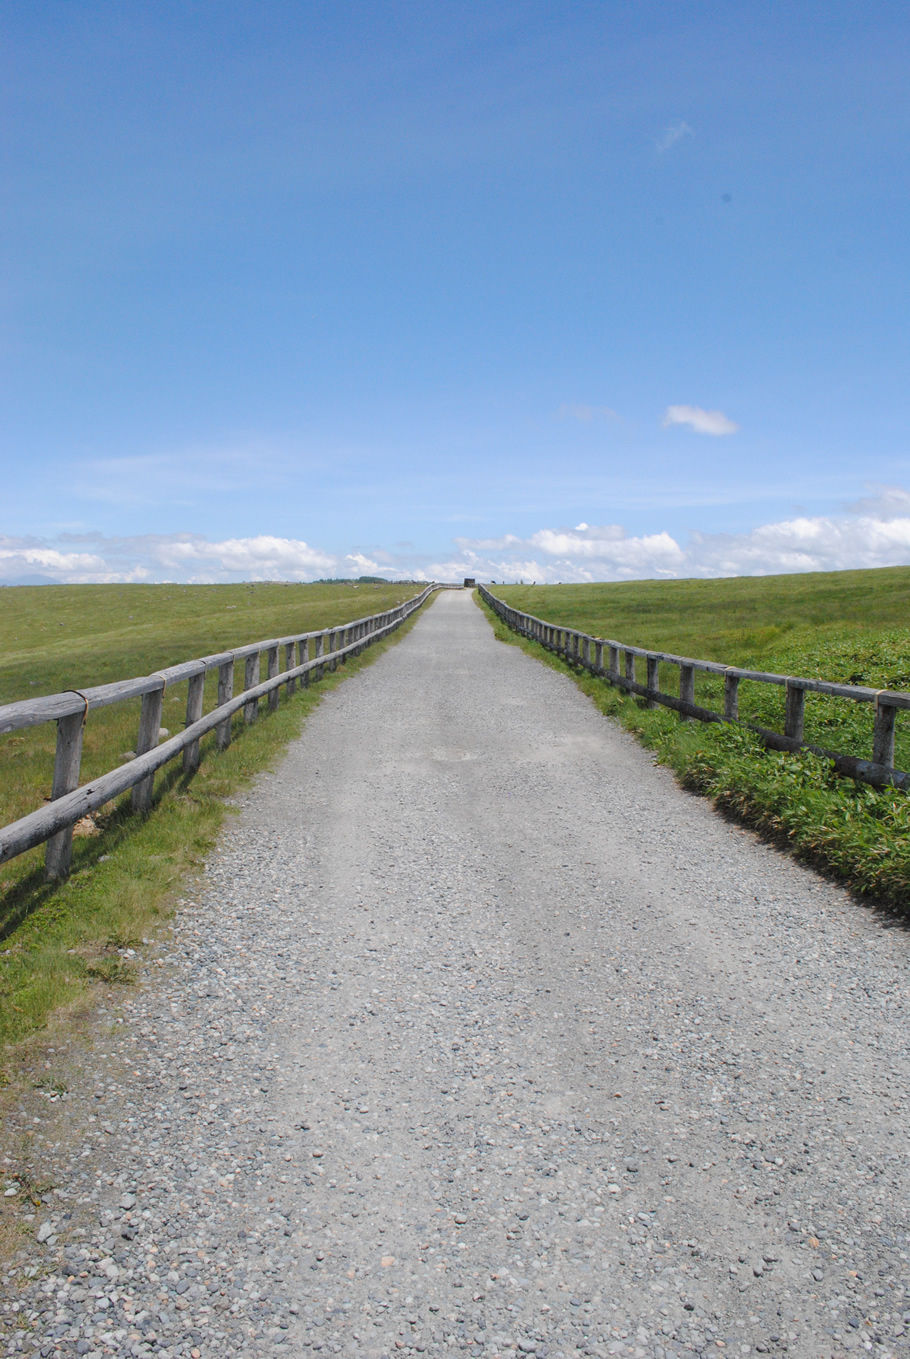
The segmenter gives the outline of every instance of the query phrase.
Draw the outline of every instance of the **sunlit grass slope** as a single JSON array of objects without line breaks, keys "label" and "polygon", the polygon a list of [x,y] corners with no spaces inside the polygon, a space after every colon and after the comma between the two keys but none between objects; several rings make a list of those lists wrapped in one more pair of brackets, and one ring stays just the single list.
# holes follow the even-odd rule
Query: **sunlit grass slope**
[{"label": "sunlit grass slope", "polygon": [[831,655],[835,664],[856,674],[855,682],[873,682],[872,675],[889,674],[900,688],[910,686],[910,566],[873,570],[705,580],[650,581],[577,585],[492,587],[494,592],[517,608],[618,641],[731,664],[774,670],[774,656],[802,654],[813,669]]},{"label": "sunlit grass slope", "polygon": [[[910,566],[875,570],[712,580],[656,581],[586,585],[493,587],[494,593],[523,611],[615,641],[756,670],[910,691]],[[810,754],[791,756],[767,751],[747,732],[696,723],[683,724],[667,710],[649,710],[599,681],[578,678],[604,709],[616,714],[672,765],[685,783],[781,839],[863,892],[910,910],[910,802],[905,794],[862,786],[833,774],[829,763]],[[822,748],[871,757],[872,706],[807,695],[806,739]],[[783,730],[783,688],[746,682],[740,688],[740,714],[745,720]],[[722,711],[722,685],[717,678],[697,676],[696,702]],[[897,719],[896,764],[910,771],[910,716]],[[660,686],[675,693],[676,673],[662,665]]]},{"label": "sunlit grass slope", "polygon": [[79,688],[146,673],[191,658],[274,636],[315,629],[375,613],[416,594],[421,587],[410,584],[351,584],[311,585],[261,583],[226,585],[103,585],[0,588],[0,704],[64,688]]},{"label": "sunlit grass slope", "polygon": [[[878,688],[910,689],[910,567],[769,577],[538,587],[499,587],[495,592],[521,610],[619,642],[773,673],[811,677]],[[823,748],[871,757],[873,707],[809,695],[806,704],[806,740]],[[781,687],[744,683],[739,694],[742,718],[782,731],[784,692]],[[722,680],[697,675],[695,701],[722,711]],[[898,765],[910,770],[910,721],[898,719]],[[673,693],[677,681],[669,666],[661,668],[661,685]]]},{"label": "sunlit grass slope", "polygon": [[[6,588],[0,591],[0,703],[144,675],[173,664],[267,638],[321,628],[379,612],[419,592],[414,585],[291,585],[267,583],[220,586],[116,585]],[[0,824],[6,824],[40,805],[51,789],[56,727],[47,724],[0,737]],[[140,704],[137,699],[91,713],[85,730],[82,772],[83,783],[116,765],[135,746]],[[163,725],[174,733],[183,726],[187,686],[178,684],[164,698]],[[24,863],[33,864],[40,850],[0,869],[0,882],[22,873]],[[217,675],[208,676],[206,711],[213,707]],[[235,673],[235,693],[243,687],[242,662]]]}]

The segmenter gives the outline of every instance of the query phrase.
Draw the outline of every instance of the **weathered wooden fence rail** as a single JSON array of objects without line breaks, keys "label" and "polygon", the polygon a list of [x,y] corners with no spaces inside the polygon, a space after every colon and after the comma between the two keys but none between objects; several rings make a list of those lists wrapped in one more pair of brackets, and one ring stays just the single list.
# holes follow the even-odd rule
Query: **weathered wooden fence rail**
[{"label": "weathered wooden fence rail", "polygon": [[[910,693],[760,672],[628,645],[555,624],[510,607],[483,586],[477,586],[482,598],[507,626],[614,685],[644,698],[649,705],[661,704],[677,711],[686,719],[740,724],[757,733],[770,748],[786,751],[808,750],[831,760],[840,773],[877,786],[892,785],[905,790],[910,788],[910,774],[894,768],[896,714],[910,708]],[[871,759],[825,749],[804,741],[805,699],[807,692],[875,705]],[[780,733],[739,719],[739,685],[744,680],[785,687],[785,729]],[[722,713],[695,704],[695,672],[720,676],[724,682],[724,709]],[[679,669],[678,692],[670,695],[659,688],[659,667],[662,662]],[[636,680],[635,659],[645,660],[646,683]]]},{"label": "weathered wooden fence rail", "polygon": [[[299,681],[304,685],[396,629],[437,589],[444,588],[435,583],[391,610],[324,629],[258,642],[172,666],[150,675],[0,706],[0,735],[51,721],[58,723],[51,802],[0,830],[0,864],[46,841],[45,863],[49,877],[66,876],[72,861],[72,827],[84,816],[131,788],[133,809],[144,812],[151,805],[154,772],[182,752],[184,770],[191,773],[199,766],[201,737],[214,728],[218,749],[226,749],[231,740],[231,717],[242,709],[247,724],[256,720],[260,699],[267,698],[270,711],[277,707],[281,685],[291,694]],[[135,757],[81,787],[79,783],[84,726],[90,711],[138,697],[142,700]],[[179,734],[159,742],[164,691],[182,682],[187,682],[186,728]],[[218,675],[217,706],[203,716],[206,675],[215,670]],[[244,690],[234,695],[235,663],[244,661]],[[267,678],[261,681],[261,658],[265,657]]]}]

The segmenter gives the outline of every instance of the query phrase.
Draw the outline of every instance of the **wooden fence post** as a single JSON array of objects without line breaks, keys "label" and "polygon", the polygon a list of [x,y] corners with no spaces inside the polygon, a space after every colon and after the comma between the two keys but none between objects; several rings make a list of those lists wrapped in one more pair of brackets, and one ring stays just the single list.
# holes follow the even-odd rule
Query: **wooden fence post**
[{"label": "wooden fence post", "polygon": [[[163,681],[161,687],[143,695],[136,749],[136,754],[141,755],[154,748],[158,743],[165,686]],[[132,789],[132,806],[134,811],[142,813],[149,811],[152,800],[154,774],[140,780]]]},{"label": "wooden fence post", "polygon": [[[325,633],[319,633],[314,640],[314,658],[318,658],[322,656],[324,652]],[[316,665],[312,673],[316,681],[322,680],[324,667],[321,665]]]},{"label": "wooden fence post", "polygon": [[[58,719],[55,763],[51,797],[52,801],[78,788],[81,760],[85,714],[82,712]],[[48,839],[45,852],[45,866],[48,879],[64,878],[69,872],[72,860],[72,827],[67,827]]]},{"label": "wooden fence post", "polygon": [[[234,676],[234,659],[229,660],[220,664],[218,668],[218,683],[217,706],[221,706],[227,702],[233,697]],[[216,743],[218,750],[223,751],[229,747],[231,740],[231,719],[229,716],[216,726]]]},{"label": "wooden fence post", "polygon": [[[681,664],[679,668],[679,697],[681,701],[694,705],[695,697],[695,671],[693,666]],[[680,715],[684,721],[692,720],[691,715],[684,713]]]},{"label": "wooden fence post", "polygon": [[[266,648],[267,664],[267,678],[274,679],[279,673],[279,649],[277,645]],[[272,712],[277,710],[279,703],[279,689],[277,685],[268,693],[268,710]]]},{"label": "wooden fence post", "polygon": [[[293,641],[285,645],[285,657],[284,668],[286,672],[294,668],[295,644]],[[287,681],[286,690],[288,696],[292,695],[295,691],[297,687],[297,682],[296,677],[292,677]]]},{"label": "wooden fence post", "polygon": [[635,654],[631,651],[625,650],[625,677],[628,683],[635,684]]},{"label": "wooden fence post", "polygon": [[594,671],[598,675],[602,676],[604,672],[603,661],[603,643],[602,639],[596,639],[595,644]]},{"label": "wooden fence post", "polygon": [[893,705],[881,703],[881,695],[875,700],[875,713],[873,735],[873,761],[893,768],[895,749],[895,722],[897,710]]},{"label": "wooden fence post", "polygon": [[609,643],[608,648],[609,657],[608,664],[608,677],[611,683],[618,684],[620,677],[619,654],[619,647]]},{"label": "wooden fence post", "polygon": [[791,679],[788,679],[786,685],[786,700],[785,735],[797,742],[802,743],[804,731],[805,690]]},{"label": "wooden fence post", "polygon": [[727,721],[734,722],[739,721],[738,693],[740,680],[739,676],[728,671],[724,675],[724,716]]},{"label": "wooden fence post", "polygon": [[652,708],[657,706],[656,699],[651,695],[656,695],[659,691],[659,659],[655,656],[649,654],[646,658],[646,686],[648,693],[645,706]]},{"label": "wooden fence post", "polygon": [[[188,683],[185,726],[189,727],[202,716],[206,676],[204,672],[190,677]],[[185,748],[183,752],[183,767],[184,773],[191,774],[197,770],[200,762],[200,743],[198,738]]]},{"label": "wooden fence post", "polygon": [[[298,665],[306,664],[309,659],[309,638],[301,638],[297,644],[297,651]],[[303,687],[309,687],[310,681],[310,673],[308,670],[302,677]]]},{"label": "wooden fence post", "polygon": [[[245,660],[244,683],[244,690],[248,690],[259,683],[260,655],[258,651],[247,656]],[[243,710],[245,723],[250,724],[256,721],[258,714],[258,699],[253,699],[245,704]]]}]

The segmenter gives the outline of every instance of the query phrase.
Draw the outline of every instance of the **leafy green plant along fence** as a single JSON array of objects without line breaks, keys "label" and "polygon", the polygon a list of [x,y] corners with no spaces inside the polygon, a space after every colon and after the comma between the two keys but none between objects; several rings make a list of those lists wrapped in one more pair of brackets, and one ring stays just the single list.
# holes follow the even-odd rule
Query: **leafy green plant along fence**
[{"label": "leafy green plant along fence", "polygon": [[[49,803],[0,830],[0,864],[46,841],[45,865],[50,878],[65,877],[71,867],[73,826],[83,817],[131,788],[133,809],[144,813],[152,803],[154,772],[182,752],[184,772],[191,773],[199,766],[201,736],[215,729],[217,747],[224,750],[231,742],[231,717],[242,709],[247,724],[256,720],[260,699],[267,697],[270,711],[277,707],[281,685],[289,692],[337,665],[398,628],[440,586],[435,583],[391,610],[322,630],[258,642],[172,666],[150,675],[0,706],[0,735],[51,721],[58,723],[52,793]],[[138,697],[142,698],[135,757],[80,788],[79,783],[84,727],[90,711]],[[184,681],[187,685],[185,731],[169,738],[160,727],[165,690]],[[218,671],[217,707],[203,715],[206,675]],[[235,662],[244,662],[244,689],[234,696]],[[260,681],[262,656],[266,661],[267,679]]]},{"label": "leafy green plant along fence", "polygon": [[[479,585],[480,596],[508,627],[575,664],[644,699],[651,706],[661,704],[679,712],[684,719],[740,724],[757,733],[770,748],[791,752],[805,749],[831,760],[838,772],[877,786],[895,786],[906,791],[910,786],[910,774],[894,768],[895,728],[898,712],[910,708],[910,693],[755,671],[641,648],[594,636],[515,610]],[[804,741],[805,701],[808,692],[875,706],[871,759],[826,749]],[[785,687],[784,731],[780,732],[739,719],[739,685],[744,681]],[[723,678],[724,706],[723,713],[695,704],[695,676],[697,672]],[[662,663],[678,670],[678,690],[674,695],[660,689],[659,668]],[[645,684],[638,681],[635,663],[644,662]]]}]

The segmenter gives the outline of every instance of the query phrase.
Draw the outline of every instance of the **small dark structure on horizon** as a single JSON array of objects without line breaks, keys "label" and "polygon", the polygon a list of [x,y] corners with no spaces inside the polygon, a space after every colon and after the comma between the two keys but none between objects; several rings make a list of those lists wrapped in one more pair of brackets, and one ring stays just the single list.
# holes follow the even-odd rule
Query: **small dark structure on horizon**
[{"label": "small dark structure on horizon", "polygon": [[464,588],[475,588],[476,584],[476,578],[464,578]]}]

